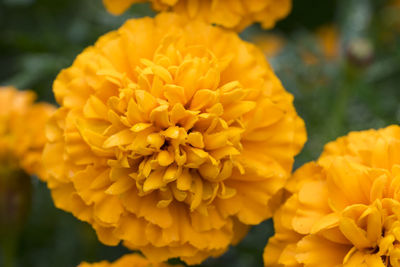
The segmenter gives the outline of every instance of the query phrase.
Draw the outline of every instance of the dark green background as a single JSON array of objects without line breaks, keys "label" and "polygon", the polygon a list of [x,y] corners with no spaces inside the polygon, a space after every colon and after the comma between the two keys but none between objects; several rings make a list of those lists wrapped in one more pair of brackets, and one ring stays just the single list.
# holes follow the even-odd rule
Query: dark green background
[{"label": "dark green background", "polygon": [[[288,42],[283,51],[270,61],[286,89],[295,95],[295,104],[299,113],[306,121],[309,139],[302,153],[297,157],[295,167],[318,157],[325,143],[350,131],[381,127],[399,122],[400,114],[399,106],[400,96],[400,20],[397,15],[400,11],[388,6],[389,1],[367,0],[346,0],[336,1],[294,0],[293,12],[272,31],[286,38]],[[128,18],[154,14],[147,4],[136,5],[121,17],[114,17],[105,11],[100,0],[0,0],[0,85],[13,85],[21,89],[29,88],[36,91],[40,100],[54,102],[51,89],[52,82],[61,69],[69,66],[77,54],[103,34],[118,27]],[[72,267],[84,260],[88,261],[113,260],[128,251],[122,247],[106,247],[98,242],[92,229],[86,224],[78,221],[71,215],[54,208],[50,195],[45,185],[36,179],[32,179],[33,190],[31,208],[27,221],[20,234],[15,259],[16,266],[49,267]],[[253,228],[245,239],[235,248],[230,249],[223,257],[206,261],[202,266],[262,266],[262,253],[269,236],[273,233],[271,220]],[[326,60],[317,44],[314,32],[318,27],[328,23],[335,23],[340,30],[341,38],[340,56],[334,61]],[[360,52],[357,47],[350,49],[351,44],[360,40],[372,49],[370,53],[357,56]],[[250,39],[255,35],[266,34],[254,25],[242,34],[243,39]],[[320,60],[315,64],[307,65],[302,58],[304,51],[312,53]]]}]

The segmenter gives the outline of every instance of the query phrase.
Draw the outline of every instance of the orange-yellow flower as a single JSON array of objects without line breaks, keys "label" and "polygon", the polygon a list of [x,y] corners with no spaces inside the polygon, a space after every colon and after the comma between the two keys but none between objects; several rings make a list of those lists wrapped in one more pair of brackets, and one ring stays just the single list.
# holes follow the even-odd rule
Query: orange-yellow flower
[{"label": "orange-yellow flower", "polygon": [[324,57],[328,60],[332,60],[336,59],[339,55],[340,49],[340,38],[338,30],[336,26],[334,25],[326,25],[319,28],[318,29],[316,33],[317,40],[322,51]]},{"label": "orange-yellow flower", "polygon": [[110,13],[117,15],[121,14],[133,4],[143,2],[151,2],[153,8],[158,11],[172,11],[185,16],[191,19],[200,19],[209,23],[220,25],[227,28],[232,28],[237,30],[241,30],[255,22],[261,23],[262,27],[268,29],[274,27],[277,21],[286,17],[292,9],[292,0],[102,0]]},{"label": "orange-yellow flower", "polygon": [[252,38],[251,42],[261,49],[264,54],[267,58],[268,59],[273,58],[277,56],[281,53],[284,48],[286,44],[286,40],[282,37],[276,34],[267,34],[263,33],[263,34],[256,35],[256,36]]},{"label": "orange-yellow flower", "polygon": [[44,171],[41,165],[41,154],[46,141],[44,128],[48,119],[54,111],[54,107],[48,104],[40,103],[34,105],[35,95],[33,91],[19,91],[12,87],[0,87],[0,163],[14,166],[17,168],[21,168],[26,172],[30,174],[35,174],[42,175]]},{"label": "orange-yellow flower", "polygon": [[57,207],[71,212],[79,218],[92,224],[102,242],[114,246],[122,239],[129,248],[141,250],[151,261],[162,261],[176,256],[191,264],[222,253],[245,233],[246,225],[257,224],[270,217],[276,194],[282,187],[291,170],[294,155],[298,153],[306,139],[303,121],[298,117],[292,104],[293,97],[286,92],[260,52],[254,46],[239,39],[237,34],[197,21],[192,22],[173,14],[163,13],[154,19],[148,18],[127,21],[119,30],[102,36],[94,46],[86,49],[75,61],[71,67],[61,72],[54,84],[54,93],[61,107],[49,122],[48,133],[49,142],[45,149],[44,158],[49,174],[48,184]]},{"label": "orange-yellow flower", "polygon": [[353,132],[348,135],[326,145],[325,150],[318,161],[306,164],[296,172],[287,187],[292,194],[274,217],[276,235],[270,239],[265,251],[264,256],[265,266],[399,266],[400,262],[400,219],[400,126],[391,126],[384,129],[359,132]]},{"label": "orange-yellow flower", "polygon": [[[152,263],[143,257],[138,254],[127,254],[129,255],[125,255],[119,259],[114,262],[111,263],[107,261],[103,261],[98,263],[92,263],[92,264],[84,262],[79,265],[78,267],[172,267],[172,265],[169,265],[165,263]],[[176,267],[180,267],[182,265],[173,265]]]}]

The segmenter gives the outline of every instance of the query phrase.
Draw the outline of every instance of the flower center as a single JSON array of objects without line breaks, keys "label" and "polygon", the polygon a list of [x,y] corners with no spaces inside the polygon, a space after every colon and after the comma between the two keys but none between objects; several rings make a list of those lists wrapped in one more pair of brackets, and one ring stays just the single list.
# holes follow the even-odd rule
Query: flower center
[{"label": "flower center", "polygon": [[230,63],[230,58],[219,60],[203,46],[187,46],[181,39],[171,36],[165,38],[151,60],[143,58],[130,75],[108,70],[100,72],[107,80],[117,86],[117,94],[109,97],[106,104],[94,96],[89,99],[84,111],[99,110],[107,114],[109,124],[105,127],[101,127],[102,135],[107,138],[99,142],[98,151],[108,156],[113,156],[106,162],[111,168],[111,177],[113,172],[124,173],[134,179],[140,196],[156,192],[159,196],[159,206],[166,206],[174,199],[188,204],[193,210],[212,202],[216,197],[227,198],[234,196],[235,190],[226,186],[224,181],[231,176],[234,168],[243,173],[243,167],[234,159],[242,150],[241,138],[244,128],[243,116],[255,107],[255,102],[247,100],[251,90],[242,87],[238,81],[224,82],[221,72]]},{"label": "flower center", "polygon": [[369,206],[360,204],[351,206],[345,209],[343,213],[344,217],[341,218],[340,229],[345,236],[354,246],[345,257],[344,264],[357,253],[370,254],[375,254],[381,258],[385,266],[398,266],[400,262],[400,204],[397,200],[386,198],[381,200],[377,199],[374,203]]}]

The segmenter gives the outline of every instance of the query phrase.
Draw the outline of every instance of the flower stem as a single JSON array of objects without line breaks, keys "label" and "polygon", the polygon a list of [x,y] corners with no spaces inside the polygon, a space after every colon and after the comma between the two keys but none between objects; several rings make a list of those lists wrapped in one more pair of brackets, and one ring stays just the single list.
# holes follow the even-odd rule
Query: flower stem
[{"label": "flower stem", "polygon": [[16,234],[9,233],[9,234],[5,236],[3,235],[1,242],[2,255],[3,261],[2,266],[7,267],[15,267],[16,265],[16,255],[17,247],[18,241],[17,243],[18,238],[17,238]]},{"label": "flower stem", "polygon": [[352,64],[344,63],[343,69],[342,80],[338,84],[337,92],[336,97],[333,104],[329,121],[329,125],[326,130],[327,141],[333,140],[349,131],[348,122],[348,115],[349,101],[354,95],[360,85],[358,82],[361,71],[351,65]]}]

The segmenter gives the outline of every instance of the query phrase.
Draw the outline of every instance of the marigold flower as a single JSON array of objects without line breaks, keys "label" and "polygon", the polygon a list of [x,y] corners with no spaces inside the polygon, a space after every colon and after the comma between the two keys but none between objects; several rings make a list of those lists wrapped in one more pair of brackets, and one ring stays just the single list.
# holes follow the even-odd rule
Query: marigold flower
[{"label": "marigold flower", "polygon": [[274,27],[277,21],[284,18],[290,13],[292,6],[292,0],[103,0],[105,6],[109,12],[115,15],[121,14],[133,4],[144,2],[151,2],[153,8],[158,11],[172,11],[185,16],[191,19],[200,19],[209,23],[220,25],[227,28],[241,30],[255,22],[261,23],[262,27],[268,29]]},{"label": "marigold flower", "polygon": [[[112,263],[108,262],[109,261],[104,261],[97,263],[92,263],[92,264],[84,262],[79,265],[78,267],[128,267],[171,267],[173,266],[165,263],[152,263],[145,258],[141,256],[138,254],[127,254],[129,255],[125,255],[119,259]],[[176,267],[180,267],[182,265],[173,265]]]},{"label": "marigold flower", "polygon": [[267,34],[263,33],[263,34],[256,35],[256,36],[252,38],[251,42],[253,43],[262,50],[267,59],[270,59],[275,57],[279,55],[285,47],[285,46],[287,42],[283,37],[276,34]]},{"label": "marigold flower", "polygon": [[0,87],[0,163],[10,167],[21,168],[26,172],[30,174],[35,174],[42,175],[44,171],[41,164],[41,156],[43,148],[46,142],[46,138],[44,129],[47,121],[55,109],[49,104],[42,103],[34,104],[35,96],[34,92],[30,91],[19,91],[12,87]]},{"label": "marigold flower", "polygon": [[61,107],[50,121],[48,129],[49,142],[45,149],[44,158],[49,174],[48,184],[57,207],[71,212],[77,217],[92,224],[102,242],[112,246],[123,240],[128,247],[141,250],[151,261],[162,261],[176,256],[191,264],[200,262],[207,257],[219,255],[244,234],[247,225],[257,224],[270,216],[278,194],[291,170],[294,155],[298,153],[306,139],[303,121],[298,117],[292,104],[293,97],[286,92],[260,52],[254,46],[239,39],[237,34],[196,21],[190,22],[176,15],[165,13],[153,18],[128,20],[119,30],[102,36],[94,46],[86,49],[75,61],[71,67],[61,72],[54,83],[54,93]]},{"label": "marigold flower", "polygon": [[399,196],[400,174],[400,126],[391,126],[384,129],[350,133],[349,135],[327,144],[323,153],[318,161],[306,164],[296,172],[287,187],[292,194],[274,217],[276,234],[271,238],[265,250],[264,257],[265,266],[400,266],[400,249],[398,245],[400,238],[400,200]]},{"label": "marigold flower", "polygon": [[317,40],[324,56],[327,60],[332,60],[336,59],[339,55],[340,49],[340,38],[338,30],[336,26],[334,25],[326,25],[317,29],[316,34]]}]

